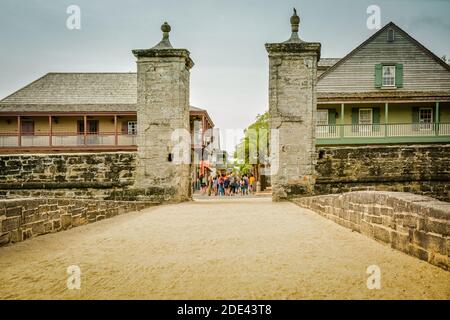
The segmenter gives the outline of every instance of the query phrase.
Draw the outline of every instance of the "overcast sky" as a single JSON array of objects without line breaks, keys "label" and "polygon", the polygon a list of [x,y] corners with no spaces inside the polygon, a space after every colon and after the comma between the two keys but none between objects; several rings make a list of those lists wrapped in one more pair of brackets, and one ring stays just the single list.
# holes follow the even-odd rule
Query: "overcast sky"
[{"label": "overcast sky", "polygon": [[[446,54],[450,57],[450,1],[446,0],[222,0],[125,0],[0,0],[0,98],[5,97],[28,83],[49,72],[135,72],[136,64],[130,50],[138,48],[150,48],[161,40],[160,26],[165,20],[172,26],[171,41],[174,47],[188,49],[196,65],[191,71],[191,104],[208,110],[216,126],[223,128],[244,128],[254,120],[255,116],[268,109],[268,59],[264,44],[268,42],[279,42],[287,40],[291,34],[289,21],[294,5],[298,10],[301,18],[300,37],[306,41],[322,42],[322,57],[343,57],[377,30],[368,30],[366,25],[368,5],[377,4],[381,9],[381,25],[393,21],[439,56]],[[81,30],[66,29],[67,7],[74,4],[81,8]]]}]

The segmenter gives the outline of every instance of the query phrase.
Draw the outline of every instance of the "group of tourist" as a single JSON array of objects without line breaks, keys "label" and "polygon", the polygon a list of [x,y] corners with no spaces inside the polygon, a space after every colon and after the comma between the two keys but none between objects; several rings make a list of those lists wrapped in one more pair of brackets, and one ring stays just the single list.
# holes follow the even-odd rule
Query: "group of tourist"
[{"label": "group of tourist", "polygon": [[233,173],[229,174],[223,173],[214,177],[212,176],[207,179],[203,177],[200,178],[201,184],[201,193],[210,196],[233,196],[238,195],[245,196],[256,193],[256,180],[254,176],[245,174],[241,176]]}]

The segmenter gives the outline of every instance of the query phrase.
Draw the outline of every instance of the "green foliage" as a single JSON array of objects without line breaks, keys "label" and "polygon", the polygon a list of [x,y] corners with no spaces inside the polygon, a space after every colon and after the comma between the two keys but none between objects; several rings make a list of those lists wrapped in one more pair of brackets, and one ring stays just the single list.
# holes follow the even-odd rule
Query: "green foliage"
[{"label": "green foliage", "polygon": [[[241,141],[236,147],[234,154],[235,163],[234,165],[237,170],[242,174],[246,174],[251,173],[254,164],[260,164],[260,156],[259,152],[262,146],[260,146],[261,141],[261,135],[265,134],[268,135],[269,129],[269,122],[268,124],[269,116],[267,111],[265,113],[257,115],[255,122],[251,124],[248,128],[244,130],[244,137]],[[266,151],[269,147],[269,141],[268,136],[265,140],[267,141]],[[250,156],[250,150],[253,150],[253,154]],[[252,156],[252,159],[249,157]]]}]

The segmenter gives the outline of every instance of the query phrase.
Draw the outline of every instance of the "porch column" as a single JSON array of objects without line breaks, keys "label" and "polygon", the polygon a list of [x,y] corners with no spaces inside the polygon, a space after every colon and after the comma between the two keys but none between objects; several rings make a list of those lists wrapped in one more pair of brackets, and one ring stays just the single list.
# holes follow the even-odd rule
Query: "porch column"
[{"label": "porch column", "polygon": [[87,115],[84,115],[84,145],[87,145]]},{"label": "porch column", "polygon": [[385,137],[388,137],[388,125],[389,119],[388,115],[389,109],[389,104],[387,103],[385,103],[385,118],[384,122],[385,126]]},{"label": "porch column", "polygon": [[342,138],[344,137],[344,133],[345,117],[345,105],[343,102],[341,105],[341,110],[340,125],[340,137]]},{"label": "porch column", "polygon": [[436,102],[435,113],[435,133],[438,137],[439,134],[440,125],[439,127],[440,120],[440,103],[438,102]]},{"label": "porch column", "polygon": [[52,127],[52,117],[50,114],[48,118],[49,124],[49,145],[51,148],[52,144],[52,130],[53,132]]},{"label": "porch column", "polygon": [[115,146],[118,146],[118,126],[117,115],[114,115],[114,119],[115,135]]},{"label": "porch column", "polygon": [[17,116],[17,121],[18,127],[17,132],[18,130],[18,146],[20,147],[22,146],[22,142],[21,135],[22,137],[21,122],[21,116]]}]

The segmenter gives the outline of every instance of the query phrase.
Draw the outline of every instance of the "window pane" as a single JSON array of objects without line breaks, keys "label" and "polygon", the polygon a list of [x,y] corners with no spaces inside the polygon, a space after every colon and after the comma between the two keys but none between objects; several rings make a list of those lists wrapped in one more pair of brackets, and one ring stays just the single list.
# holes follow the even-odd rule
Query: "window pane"
[{"label": "window pane", "polygon": [[430,130],[432,129],[433,117],[433,113],[432,108],[421,108],[419,111],[419,115],[420,129],[423,130]]},{"label": "window pane", "polygon": [[372,110],[370,109],[360,109],[359,114],[359,123],[362,124],[372,124]]},{"label": "window pane", "polygon": [[383,86],[394,86],[395,84],[395,66],[383,66],[382,73],[383,82]]},{"label": "window pane", "polygon": [[328,110],[319,110],[317,113],[317,124],[320,125],[328,125]]},{"label": "window pane", "polygon": [[137,121],[129,121],[128,124],[128,134],[131,135],[137,135]]}]

